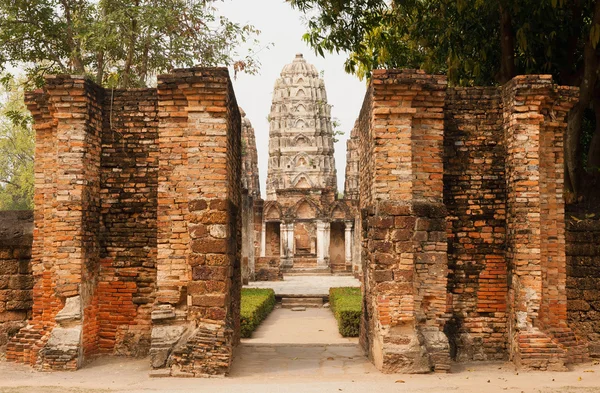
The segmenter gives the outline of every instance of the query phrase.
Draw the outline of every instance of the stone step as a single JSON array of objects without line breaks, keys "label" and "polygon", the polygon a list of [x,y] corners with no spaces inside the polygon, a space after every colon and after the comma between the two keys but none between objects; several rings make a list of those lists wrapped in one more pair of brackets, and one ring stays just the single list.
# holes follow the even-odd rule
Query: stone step
[{"label": "stone step", "polygon": [[292,298],[281,298],[281,304],[282,308],[310,307],[315,308],[319,308],[323,306],[323,297],[294,297]]},{"label": "stone step", "polygon": [[332,273],[330,267],[319,267],[305,268],[293,267],[289,268],[282,269],[283,275],[298,276],[324,275],[331,275]]}]

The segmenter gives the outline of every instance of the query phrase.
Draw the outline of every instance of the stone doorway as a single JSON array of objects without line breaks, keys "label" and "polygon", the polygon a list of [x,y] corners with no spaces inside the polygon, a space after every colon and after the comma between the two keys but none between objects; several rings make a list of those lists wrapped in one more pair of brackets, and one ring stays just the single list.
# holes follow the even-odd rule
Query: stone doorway
[{"label": "stone doorway", "polygon": [[329,248],[331,269],[334,272],[339,272],[346,271],[345,236],[345,226],[344,222],[331,222],[330,241],[330,250]]},{"label": "stone doorway", "polygon": [[281,224],[280,222],[266,222],[266,249],[265,255],[268,257],[279,257],[281,254],[281,234],[280,230]]}]

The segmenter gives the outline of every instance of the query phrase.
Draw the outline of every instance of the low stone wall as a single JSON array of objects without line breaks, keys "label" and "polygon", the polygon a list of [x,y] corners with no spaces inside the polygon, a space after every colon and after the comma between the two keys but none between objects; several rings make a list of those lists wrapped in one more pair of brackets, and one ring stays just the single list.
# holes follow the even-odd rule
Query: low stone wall
[{"label": "low stone wall", "polygon": [[279,281],[283,279],[283,276],[280,267],[280,257],[256,257],[255,276],[255,281]]},{"label": "low stone wall", "polygon": [[568,317],[570,326],[579,338],[587,341],[590,355],[594,357],[600,357],[600,219],[590,219],[577,221],[572,219],[567,219],[566,227],[567,279]]},{"label": "low stone wall", "polygon": [[26,325],[31,313],[33,280],[30,263],[33,227],[33,215],[31,211],[2,211],[0,215],[0,353],[4,353],[7,341]]}]

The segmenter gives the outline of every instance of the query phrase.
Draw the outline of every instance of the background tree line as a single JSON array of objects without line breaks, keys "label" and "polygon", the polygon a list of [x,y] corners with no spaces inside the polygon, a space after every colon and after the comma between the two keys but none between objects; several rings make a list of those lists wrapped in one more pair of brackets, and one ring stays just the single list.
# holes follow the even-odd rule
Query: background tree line
[{"label": "background tree line", "polygon": [[[23,90],[43,85],[44,75],[60,73],[86,75],[100,85],[115,88],[140,87],[149,86],[154,82],[156,75],[177,67],[202,66],[231,66],[235,73],[241,71],[254,73],[259,65],[252,51],[259,33],[253,26],[237,24],[218,14],[217,5],[223,0],[0,0],[0,71],[2,83],[0,93],[0,210],[32,208],[33,182],[33,135],[30,118],[23,104]],[[237,49],[244,43],[252,49],[242,55]]]},{"label": "background tree line", "polygon": [[378,68],[422,68],[430,73],[447,73],[450,84],[467,86],[503,84],[518,74],[552,74],[558,84],[580,87],[580,101],[569,114],[567,131],[565,137],[565,179],[568,201],[575,201],[585,195],[589,196],[598,185],[597,181],[600,164],[600,83],[599,79],[600,1],[594,0],[395,0],[288,0],[292,6],[305,13],[309,31],[303,38],[321,55],[334,51],[348,51],[346,71],[368,79],[372,70]]},{"label": "background tree line", "polygon": [[[291,6],[305,14],[308,30],[304,38],[321,56],[333,51],[347,51],[346,71],[368,79],[374,68],[421,68],[432,73],[446,73],[452,85],[487,85],[502,84],[519,74],[551,73],[559,84],[577,86],[581,89],[580,102],[571,111],[565,140],[566,182],[568,200],[574,200],[600,186],[589,177],[598,174],[600,162],[600,113],[599,49],[600,33],[600,0],[395,0],[287,0]],[[3,74],[0,109],[0,209],[31,207],[33,140],[31,122],[22,103],[22,89],[42,85],[45,73],[84,74],[106,87],[138,87],[151,85],[157,74],[175,67],[227,65],[238,71],[255,72],[258,65],[252,53],[239,54],[235,49],[241,44],[256,40],[258,32],[253,26],[236,24],[217,13],[218,0],[0,0],[0,70]],[[16,69],[22,70],[21,79],[16,80],[9,74]]]}]

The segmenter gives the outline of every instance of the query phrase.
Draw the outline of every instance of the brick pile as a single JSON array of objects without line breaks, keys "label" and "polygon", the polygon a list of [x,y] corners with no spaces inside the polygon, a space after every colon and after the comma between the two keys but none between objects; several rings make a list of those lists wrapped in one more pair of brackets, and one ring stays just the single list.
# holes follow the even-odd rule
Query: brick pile
[{"label": "brick pile", "polygon": [[[241,241],[241,118],[229,76],[225,69],[194,69],[175,70],[172,74],[159,76],[158,89],[158,101],[160,130],[159,138],[158,246],[157,302],[152,317],[155,323],[151,353],[154,368],[166,367],[170,375],[185,376],[221,375],[227,373],[232,360],[232,350],[239,340],[239,316],[241,285],[240,245]],[[187,337],[174,348],[181,336]]]},{"label": "brick pile", "polygon": [[585,347],[579,344],[567,324],[567,303],[565,287],[566,273],[563,187],[563,134],[566,127],[566,115],[577,99],[577,88],[555,87],[549,75],[517,76],[502,88],[506,148],[507,208],[507,264],[513,268],[509,271],[509,318],[508,322],[510,355],[516,364],[528,368],[545,369],[549,368],[562,369],[564,364],[583,360],[586,354]]}]

